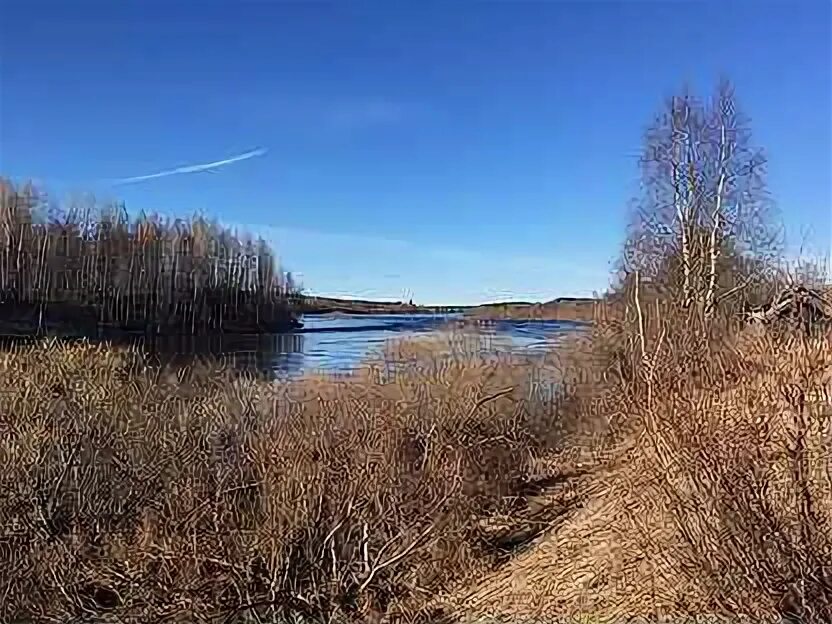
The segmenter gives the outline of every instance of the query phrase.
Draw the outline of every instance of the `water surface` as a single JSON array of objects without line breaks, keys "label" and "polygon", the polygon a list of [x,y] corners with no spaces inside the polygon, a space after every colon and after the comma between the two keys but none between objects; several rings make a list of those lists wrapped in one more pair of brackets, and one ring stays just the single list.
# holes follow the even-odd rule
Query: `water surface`
[{"label": "water surface", "polygon": [[[235,365],[280,377],[308,372],[349,372],[373,355],[381,354],[390,339],[430,335],[446,327],[460,315],[392,314],[385,315],[305,315],[303,329],[287,334],[253,337],[226,337],[213,339],[208,344],[203,339],[197,344],[187,338],[179,338],[179,344],[165,344],[165,352],[177,352],[184,357],[199,353],[219,356]],[[581,327],[581,323],[552,321],[517,321],[503,320],[472,330],[455,330],[455,342],[468,353],[477,352],[485,355],[498,353],[531,354],[538,353],[555,343],[565,335]]]}]

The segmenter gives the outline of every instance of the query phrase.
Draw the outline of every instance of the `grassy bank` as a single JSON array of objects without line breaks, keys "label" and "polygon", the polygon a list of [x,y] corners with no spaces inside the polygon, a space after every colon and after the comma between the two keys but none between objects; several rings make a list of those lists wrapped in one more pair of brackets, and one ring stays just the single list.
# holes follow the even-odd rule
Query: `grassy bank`
[{"label": "grassy bank", "polygon": [[575,480],[576,500],[533,546],[498,569],[478,575],[435,602],[458,621],[473,621],[490,615],[511,621],[591,614],[599,621],[616,622],[630,617],[674,619],[706,615],[720,616],[726,620],[827,622],[832,616],[832,575],[828,565],[832,551],[832,494],[829,423],[832,418],[832,333],[826,328],[808,336],[801,331],[753,329],[729,319],[704,325],[696,315],[659,302],[620,321],[597,327],[590,342],[601,366],[583,369],[592,383],[581,419],[608,424],[608,439],[590,454],[595,457],[583,482]]},{"label": "grassy bank", "polygon": [[534,379],[527,365],[473,359],[460,350],[450,359],[438,355],[455,347],[451,344],[412,343],[392,347],[388,359],[412,362],[391,384],[380,381],[380,366],[372,364],[348,379],[310,378],[278,385],[237,377],[208,365],[164,370],[148,368],[140,355],[99,346],[46,343],[5,353],[0,361],[0,459],[5,467],[0,477],[0,559],[0,618],[69,619],[86,613],[152,621],[219,617],[238,622],[256,612],[264,616],[301,614],[320,622],[332,615],[369,617],[395,609],[414,611],[429,596],[472,570],[492,566],[511,549],[479,526],[480,520],[493,514],[525,514],[524,497],[534,491],[539,459],[560,446],[553,401],[531,398]]}]

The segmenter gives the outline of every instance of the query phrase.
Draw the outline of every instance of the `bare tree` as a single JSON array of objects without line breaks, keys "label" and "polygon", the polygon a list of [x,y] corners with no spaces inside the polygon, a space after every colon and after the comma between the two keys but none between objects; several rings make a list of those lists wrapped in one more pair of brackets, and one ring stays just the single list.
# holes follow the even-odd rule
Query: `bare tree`
[{"label": "bare tree", "polygon": [[711,109],[706,127],[705,160],[703,164],[708,187],[703,199],[708,210],[703,214],[708,220],[707,271],[704,307],[706,315],[712,315],[716,304],[726,293],[718,293],[719,259],[726,239],[732,240],[739,253],[766,257],[776,247],[777,237],[770,227],[771,206],[765,185],[766,158],[762,151],[751,147],[751,136],[747,119],[737,109],[733,87],[724,79],[720,84]]},{"label": "bare tree", "polygon": [[744,289],[759,271],[779,251],[779,237],[771,225],[771,204],[764,181],[766,160],[762,152],[752,147],[748,120],[738,110],[732,85],[723,79],[709,105],[705,105],[687,90],[670,99],[647,132],[642,160],[643,192],[631,229],[623,260],[625,274],[637,271],[656,287],[667,291],[685,306],[699,305],[707,317],[712,316],[719,302]]}]

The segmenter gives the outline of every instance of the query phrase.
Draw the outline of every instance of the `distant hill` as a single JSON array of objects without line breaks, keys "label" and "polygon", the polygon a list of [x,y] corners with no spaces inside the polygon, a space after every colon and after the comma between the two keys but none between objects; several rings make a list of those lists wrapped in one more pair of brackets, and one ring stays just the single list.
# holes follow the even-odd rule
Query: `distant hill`
[{"label": "distant hill", "polygon": [[355,314],[376,314],[431,313],[461,311],[460,307],[421,306],[401,301],[376,301],[356,299],[344,299],[329,297],[306,296],[297,307],[299,312],[307,314],[325,314],[332,313]]},{"label": "distant hill", "polygon": [[466,309],[464,314],[480,318],[503,319],[528,319],[551,320],[592,321],[599,301],[592,298],[570,298],[564,297],[542,303],[526,302],[511,302],[484,304]]},{"label": "distant hill", "polygon": [[597,300],[590,298],[559,298],[543,303],[526,301],[491,303],[474,306],[421,306],[399,301],[378,301],[309,296],[303,299],[298,308],[301,313],[310,314],[329,314],[333,313],[352,314],[382,314],[451,313],[456,312],[480,319],[509,319],[576,320],[592,320]]}]

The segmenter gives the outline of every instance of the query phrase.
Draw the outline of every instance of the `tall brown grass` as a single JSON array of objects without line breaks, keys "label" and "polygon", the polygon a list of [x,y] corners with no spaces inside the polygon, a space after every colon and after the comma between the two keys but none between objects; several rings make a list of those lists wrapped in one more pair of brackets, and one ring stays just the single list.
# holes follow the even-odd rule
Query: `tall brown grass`
[{"label": "tall brown grass", "polygon": [[140,354],[106,347],[49,342],[4,353],[0,362],[0,562],[0,620],[62,621],[93,616],[144,621],[201,621],[299,614],[318,622],[334,617],[371,619],[389,611],[410,612],[443,586],[504,556],[479,523],[483,517],[512,512],[537,469],[536,459],[557,447],[554,401],[532,399],[530,368],[500,358],[487,361],[459,352],[452,358],[437,356],[449,348],[422,343],[393,346],[388,356],[412,362],[391,383],[378,380],[378,364],[341,380],[310,377],[296,382],[270,383],[233,375],[208,364],[181,369],[147,367]]},{"label": "tall brown grass", "polygon": [[745,327],[730,317],[708,324],[667,304],[643,312],[638,336],[645,338],[638,349],[643,354],[625,406],[640,420],[650,444],[644,452],[657,476],[655,493],[665,507],[681,548],[664,553],[665,574],[671,574],[672,582],[695,585],[702,608],[725,615],[744,613],[756,617],[782,615],[808,622],[832,621],[832,467],[830,418],[832,413],[832,334],[825,326],[808,333],[797,327],[763,329]]},{"label": "tall brown grass", "polygon": [[500,616],[506,620],[591,615],[601,621],[617,622],[629,618],[720,616],[726,621],[829,622],[832,618],[832,481],[832,332],[827,324],[807,333],[801,324],[752,328],[731,310],[706,320],[701,311],[673,299],[646,298],[634,279],[617,297],[614,317],[599,322],[569,357],[579,360],[585,383],[570,386],[569,419],[605,425],[599,437],[582,439],[596,461],[588,462],[591,474],[575,482],[581,494],[564,519],[552,524],[536,545],[498,569],[473,577],[435,602],[456,619],[475,621],[479,617]]}]

